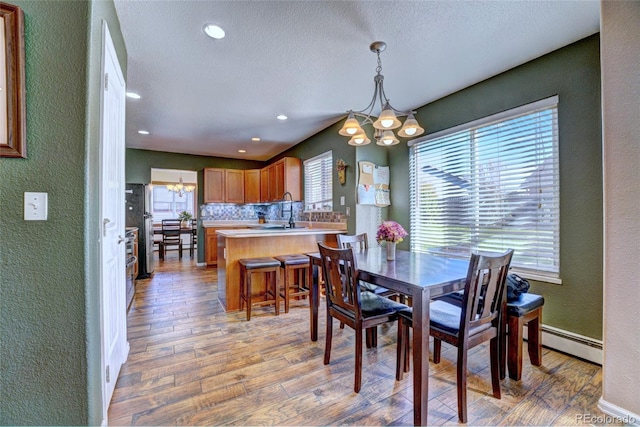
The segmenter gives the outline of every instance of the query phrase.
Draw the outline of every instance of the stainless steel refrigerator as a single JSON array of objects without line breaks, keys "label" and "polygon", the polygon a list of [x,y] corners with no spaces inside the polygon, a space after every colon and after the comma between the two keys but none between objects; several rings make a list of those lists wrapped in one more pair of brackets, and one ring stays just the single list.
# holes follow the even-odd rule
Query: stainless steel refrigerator
[{"label": "stainless steel refrigerator", "polygon": [[125,197],[125,219],[127,227],[136,227],[139,229],[138,234],[138,258],[139,262],[137,279],[144,279],[150,277],[154,270],[154,262],[153,251],[154,237],[152,207],[152,186],[143,184],[126,184]]}]

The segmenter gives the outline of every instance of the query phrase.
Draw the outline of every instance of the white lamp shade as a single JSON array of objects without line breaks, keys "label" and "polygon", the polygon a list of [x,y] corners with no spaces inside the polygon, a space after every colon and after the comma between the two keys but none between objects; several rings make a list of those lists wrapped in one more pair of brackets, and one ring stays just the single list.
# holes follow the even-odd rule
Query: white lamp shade
[{"label": "white lamp shade", "polygon": [[390,146],[395,145],[399,143],[399,140],[396,138],[394,133],[390,130],[384,130],[381,137],[377,141],[377,145],[386,146]]},{"label": "white lamp shade", "polygon": [[373,124],[374,128],[383,130],[394,129],[400,127],[402,123],[398,120],[394,112],[391,108],[387,102],[384,107],[379,117]]},{"label": "white lamp shade", "polygon": [[418,123],[413,114],[411,114],[407,119],[404,124],[402,128],[397,134],[401,137],[409,138],[418,136],[424,133],[424,129]]},{"label": "white lamp shade", "polygon": [[338,133],[343,136],[352,136],[360,133],[364,133],[358,121],[352,113],[350,113],[343,126]]},{"label": "white lamp shade", "polygon": [[362,132],[355,135],[348,141],[348,144],[354,146],[361,146],[369,144],[372,141],[367,137],[366,133]]}]

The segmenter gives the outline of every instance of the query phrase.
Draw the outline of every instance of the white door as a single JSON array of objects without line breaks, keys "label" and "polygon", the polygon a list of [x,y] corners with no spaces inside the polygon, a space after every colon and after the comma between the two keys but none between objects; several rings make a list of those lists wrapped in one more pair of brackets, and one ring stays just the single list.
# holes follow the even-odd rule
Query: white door
[{"label": "white door", "polygon": [[128,353],[128,344],[126,336],[126,325],[125,278],[126,274],[124,237],[125,233],[124,214],[125,209],[124,160],[125,149],[124,136],[125,114],[125,83],[107,25],[103,22],[103,49],[101,93],[101,155],[100,212],[101,216],[100,245],[101,269],[101,316],[103,407],[105,419],[121,366],[126,360]]}]

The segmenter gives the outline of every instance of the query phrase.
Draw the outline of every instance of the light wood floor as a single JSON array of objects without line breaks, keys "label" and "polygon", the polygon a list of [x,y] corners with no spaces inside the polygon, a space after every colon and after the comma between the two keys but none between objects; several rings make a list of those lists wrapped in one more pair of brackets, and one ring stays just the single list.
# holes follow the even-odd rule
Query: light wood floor
[{"label": "light wood floor", "polygon": [[[186,251],[182,262],[173,251],[157,267],[151,279],[137,281],[136,295],[128,316],[129,357],[120,374],[108,414],[111,425],[413,425],[411,374],[398,383],[395,379],[396,325],[379,330],[378,348],[365,350],[362,391],[358,394],[353,392],[354,334],[348,327],[341,331],[335,324],[331,364],[325,367],[322,361],[325,319],[322,301],[319,341],[315,343],[309,340],[309,313],[307,301],[295,301],[289,314],[274,315],[273,308],[256,308],[249,323],[243,313],[225,313],[217,299],[216,270],[197,267]],[[478,346],[470,355],[468,393],[469,425],[591,425],[594,419],[584,421],[584,416],[603,416],[596,406],[601,393],[601,367],[545,348],[542,367],[532,367],[525,355],[522,381],[502,380],[502,400],[492,398],[487,346]],[[443,345],[442,363],[430,366],[428,424],[433,425],[458,424],[455,376],[455,349]]]}]

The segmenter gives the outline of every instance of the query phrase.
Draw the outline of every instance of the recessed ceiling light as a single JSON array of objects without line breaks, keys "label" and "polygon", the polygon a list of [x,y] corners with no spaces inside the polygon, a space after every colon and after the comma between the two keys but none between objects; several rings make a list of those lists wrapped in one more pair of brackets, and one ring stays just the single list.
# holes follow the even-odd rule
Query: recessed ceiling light
[{"label": "recessed ceiling light", "polygon": [[259,142],[261,139],[258,137],[252,137],[251,140],[255,142]]},{"label": "recessed ceiling light", "polygon": [[278,119],[281,120],[286,120],[289,118],[285,115],[281,114],[275,117]]},{"label": "recessed ceiling light", "polygon": [[134,92],[126,92],[126,96],[129,98],[134,99],[140,99],[141,97],[140,95]]},{"label": "recessed ceiling light", "polygon": [[207,24],[203,27],[203,31],[210,37],[216,39],[221,39],[225,37],[225,31],[220,27],[216,25],[211,24]]},{"label": "recessed ceiling light", "polygon": [[246,153],[246,150],[242,149],[239,149],[238,152],[241,153]]},{"label": "recessed ceiling light", "polygon": [[143,130],[139,130],[138,133],[142,135],[149,135],[149,131]]}]

